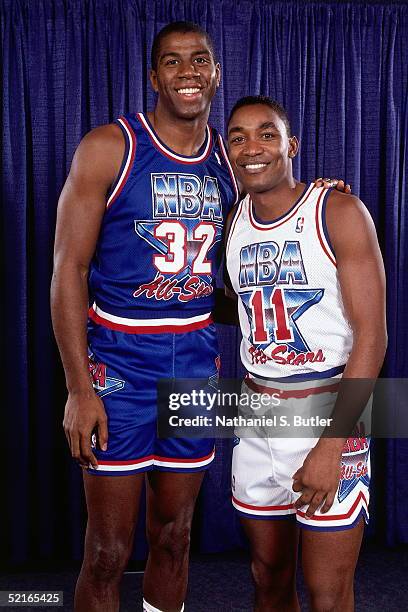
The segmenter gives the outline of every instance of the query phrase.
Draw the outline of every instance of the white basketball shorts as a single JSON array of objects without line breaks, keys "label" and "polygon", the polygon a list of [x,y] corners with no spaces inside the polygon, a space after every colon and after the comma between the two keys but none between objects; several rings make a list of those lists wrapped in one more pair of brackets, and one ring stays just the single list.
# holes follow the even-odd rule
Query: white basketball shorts
[{"label": "white basketball shorts", "polygon": [[[370,467],[369,447],[370,443],[369,437],[352,437],[347,440],[343,449],[340,480],[334,503],[329,511],[323,515],[318,509],[313,517],[308,519],[305,514],[307,505],[295,510],[294,503],[300,495],[292,490],[293,481],[292,476],[301,467],[308,453],[317,444],[316,427],[310,427],[310,437],[279,437],[271,437],[271,427],[267,429],[269,437],[263,437],[260,427],[255,433],[256,437],[246,437],[249,428],[237,429],[232,464],[232,502],[239,514],[246,518],[259,519],[296,519],[301,527],[324,531],[350,529],[363,517],[368,522]],[[279,383],[281,398],[278,409],[273,412],[279,421],[284,414],[286,427],[291,428],[295,415],[306,419],[313,415],[330,415],[337,396],[338,378],[323,381],[313,381],[311,388],[305,387],[292,393],[290,384],[282,395],[283,384]],[[265,392],[265,381],[253,378],[243,384],[243,391],[249,394]],[[371,406],[371,401],[360,420],[360,431],[369,431],[367,427]],[[293,430],[293,435],[304,435],[307,429],[301,427]],[[272,412],[263,410],[264,415],[271,417]],[[283,430],[276,427],[277,435]]]}]

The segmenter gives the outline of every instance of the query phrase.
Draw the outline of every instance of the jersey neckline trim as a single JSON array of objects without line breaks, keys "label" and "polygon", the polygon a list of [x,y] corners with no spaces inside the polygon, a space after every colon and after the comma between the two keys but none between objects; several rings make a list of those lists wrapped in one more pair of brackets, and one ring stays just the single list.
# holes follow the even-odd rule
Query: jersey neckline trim
[{"label": "jersey neckline trim", "polygon": [[273,229],[278,227],[293,217],[299,209],[307,200],[315,187],[314,183],[310,183],[309,185],[306,185],[302,193],[299,197],[286,213],[285,213],[271,222],[265,222],[260,220],[256,217],[253,203],[251,198],[248,195],[249,206],[248,206],[250,222],[256,229],[265,230]]},{"label": "jersey neckline trim", "polygon": [[147,116],[140,112],[136,116],[147,133],[153,145],[164,155],[168,158],[177,162],[187,164],[193,164],[205,161],[208,157],[210,153],[212,144],[212,132],[208,125],[206,125],[205,135],[205,140],[201,148],[200,147],[201,154],[197,156],[183,156],[175,152],[165,145],[165,144],[156,134]]}]

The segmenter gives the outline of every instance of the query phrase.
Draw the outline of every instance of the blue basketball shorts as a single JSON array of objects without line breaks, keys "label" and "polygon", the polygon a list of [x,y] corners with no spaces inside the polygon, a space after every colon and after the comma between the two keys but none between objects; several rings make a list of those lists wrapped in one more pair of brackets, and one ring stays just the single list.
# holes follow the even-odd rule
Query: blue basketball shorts
[{"label": "blue basketball shorts", "polygon": [[206,469],[214,457],[214,439],[157,438],[157,384],[160,379],[198,378],[205,379],[218,375],[219,357],[215,325],[211,324],[202,329],[181,333],[131,334],[113,330],[90,321],[88,327],[89,367],[95,391],[103,401],[108,420],[108,447],[106,451],[99,450],[93,435],[93,450],[98,462],[98,469],[89,468],[88,473],[113,476],[130,474],[152,470],[183,472],[194,472]]}]

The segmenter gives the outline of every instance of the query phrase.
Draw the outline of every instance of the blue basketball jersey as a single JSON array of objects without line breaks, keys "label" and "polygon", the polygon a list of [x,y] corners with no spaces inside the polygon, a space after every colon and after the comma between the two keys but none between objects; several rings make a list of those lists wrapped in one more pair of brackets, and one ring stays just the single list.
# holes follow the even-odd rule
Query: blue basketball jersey
[{"label": "blue basketball jersey", "polygon": [[139,113],[121,117],[117,122],[123,132],[126,143],[126,151],[118,179],[110,194],[89,276],[90,293],[94,303],[89,313],[93,320],[113,329],[134,333],[175,332],[201,328],[209,324],[214,301],[214,281],[221,253],[223,224],[230,209],[238,199],[238,190],[222,139],[215,130],[207,126],[205,141],[195,157],[182,156],[172,151],[159,139],[145,114]]}]

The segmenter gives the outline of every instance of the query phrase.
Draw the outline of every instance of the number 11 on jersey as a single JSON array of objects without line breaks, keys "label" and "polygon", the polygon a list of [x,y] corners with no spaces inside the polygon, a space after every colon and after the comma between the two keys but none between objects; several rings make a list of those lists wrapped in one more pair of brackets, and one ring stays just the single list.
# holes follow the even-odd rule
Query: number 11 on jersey
[{"label": "number 11 on jersey", "polygon": [[264,344],[268,344],[271,342],[269,329],[266,323],[267,314],[267,310],[272,309],[274,322],[273,327],[276,341],[285,342],[293,340],[293,335],[289,325],[287,309],[283,289],[275,287],[270,298],[270,303],[264,304],[264,289],[256,289],[253,293],[249,301],[252,313],[252,332],[255,343]]}]

